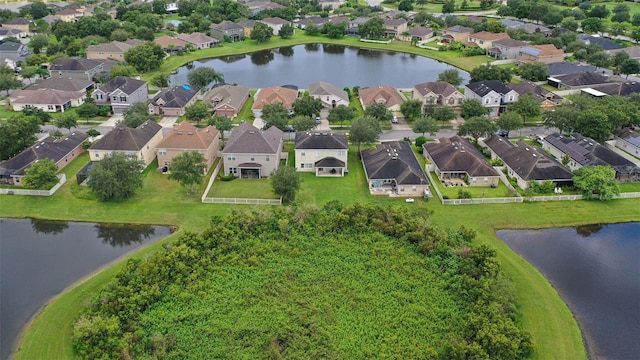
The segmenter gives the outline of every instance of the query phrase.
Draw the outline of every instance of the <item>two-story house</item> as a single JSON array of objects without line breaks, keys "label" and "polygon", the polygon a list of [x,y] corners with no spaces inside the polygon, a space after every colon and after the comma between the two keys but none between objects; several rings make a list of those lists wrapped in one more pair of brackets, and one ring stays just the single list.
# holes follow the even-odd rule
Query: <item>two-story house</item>
[{"label": "two-story house", "polygon": [[224,84],[224,85],[215,86],[206,93],[203,98],[203,103],[210,105],[213,109],[216,115],[223,115],[232,118],[238,115],[244,105],[250,96],[250,88],[245,86]]},{"label": "two-story house", "polygon": [[104,70],[102,62],[95,60],[80,58],[74,57],[76,58],[63,58],[57,59],[55,63],[50,67],[49,72],[51,77],[61,77],[83,79],[94,81],[97,79]]},{"label": "two-story house", "polygon": [[205,162],[205,172],[208,172],[217,156],[220,147],[219,132],[215,127],[209,126],[203,129],[197,128],[188,121],[183,121],[168,133],[157,146],[157,152],[158,164],[165,173],[171,170],[171,163],[174,158],[187,151],[195,151],[202,154]]},{"label": "two-story house", "polygon": [[506,33],[494,33],[483,31],[471,34],[470,34],[468,38],[468,42],[476,45],[481,48],[486,49],[491,48],[494,41],[505,39],[510,39],[510,36]]},{"label": "two-story house", "polygon": [[487,49],[487,56],[496,59],[503,60],[512,59],[516,59],[521,49],[530,45],[523,41],[516,40],[509,38],[506,38],[493,41],[491,47]]},{"label": "two-story house", "polygon": [[442,31],[441,42],[447,44],[457,41],[464,42],[468,41],[469,36],[474,32],[473,28],[463,26],[459,25],[456,25],[451,27],[447,28]]},{"label": "two-story house", "polygon": [[20,31],[26,36],[30,34],[30,30],[29,28],[30,24],[34,21],[32,19],[21,18],[17,18],[13,19],[3,20],[2,25],[3,27],[15,29]]},{"label": "two-story house", "polygon": [[297,171],[306,172],[315,172],[316,176],[343,176],[348,172],[347,168],[348,154],[348,142],[345,134],[328,132],[297,132],[295,140],[295,158]]},{"label": "two-story house", "polygon": [[120,61],[124,61],[124,53],[133,46],[124,42],[116,41],[112,41],[112,42],[95,45],[89,45],[87,49],[87,59],[112,59]]},{"label": "two-story house", "polygon": [[414,85],[412,93],[412,99],[419,100],[426,106],[448,106],[457,107],[461,105],[465,97],[451,84],[439,81],[437,82],[428,82]]},{"label": "two-story house", "polygon": [[260,130],[248,122],[243,122],[232,130],[231,134],[222,152],[222,160],[224,164],[224,169],[225,175],[234,174],[234,176],[242,178],[258,178],[269,177],[272,172],[278,168],[283,150],[283,132],[276,127],[272,127],[266,130]]},{"label": "two-story house", "polygon": [[245,36],[243,27],[239,25],[229,21],[225,20],[218,24],[212,24],[210,27],[211,36],[217,39],[222,40],[226,35],[233,41],[238,41],[242,40]]},{"label": "two-story house", "polygon": [[480,101],[483,106],[491,108],[490,116],[497,116],[501,113],[506,111],[507,105],[517,101],[519,94],[515,91],[499,81],[495,80],[489,80],[472,83],[465,86],[465,91],[464,95],[465,99],[476,99]]},{"label": "two-story house", "polygon": [[324,82],[316,82],[309,85],[309,94],[312,98],[320,100],[325,108],[334,108],[340,105],[349,106],[349,97],[346,91],[332,84]]},{"label": "two-story house", "polygon": [[89,148],[90,161],[99,161],[110,156],[114,153],[120,153],[124,154],[130,158],[142,161],[147,167],[156,157],[156,148],[162,139],[162,126],[152,121],[147,121],[135,129],[120,125],[116,126],[113,130],[106,134]]},{"label": "two-story house", "polygon": [[123,114],[128,108],[137,103],[148,101],[148,89],[147,82],[127,77],[118,76],[114,78],[107,83],[95,90],[92,95],[97,105],[110,105],[114,114]]},{"label": "two-story house", "polygon": [[397,37],[407,31],[408,26],[407,20],[400,18],[398,19],[388,19],[384,21],[385,33],[385,37]]},{"label": "two-story house", "polygon": [[278,35],[283,26],[287,24],[291,25],[293,24],[289,21],[278,17],[269,17],[261,20],[259,21],[270,27],[273,31],[273,35]]}]

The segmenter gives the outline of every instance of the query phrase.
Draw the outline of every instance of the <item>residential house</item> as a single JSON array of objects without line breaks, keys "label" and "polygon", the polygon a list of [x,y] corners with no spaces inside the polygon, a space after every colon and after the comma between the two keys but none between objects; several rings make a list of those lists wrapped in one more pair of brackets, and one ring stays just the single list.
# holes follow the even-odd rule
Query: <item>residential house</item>
[{"label": "residential house", "polygon": [[318,0],[318,4],[324,9],[329,8],[329,7],[333,10],[335,10],[339,8],[342,3],[343,5],[344,1],[342,0]]},{"label": "residential house", "polygon": [[582,136],[581,134],[575,133],[569,136],[564,136],[558,133],[554,133],[545,137],[543,141],[543,148],[559,159],[564,159],[566,155],[570,158],[566,165],[572,170],[576,170],[584,166],[595,166],[600,165],[609,166],[615,169],[616,173],[616,180],[623,182],[636,181],[640,180],[640,169],[635,164],[613,150],[601,144],[590,138]]},{"label": "residential house", "polygon": [[475,33],[469,35],[468,40],[469,43],[476,44],[479,48],[487,49],[491,48],[494,41],[506,39],[510,39],[510,36],[506,33],[494,33],[483,31]]},{"label": "residential house", "polygon": [[211,36],[217,39],[223,40],[224,36],[228,36],[232,41],[238,41],[243,40],[245,36],[243,27],[239,25],[229,21],[225,20],[218,24],[212,24],[210,27]]},{"label": "residential house", "polygon": [[355,19],[351,20],[349,24],[347,24],[346,35],[349,36],[359,36],[359,26],[364,24],[372,18],[368,17],[358,17]]},{"label": "residential house", "polygon": [[50,25],[51,25],[57,21],[61,21],[61,18],[55,15],[48,15],[43,18],[42,19]]},{"label": "residential house", "polygon": [[215,86],[206,93],[203,98],[203,103],[210,105],[213,109],[216,115],[224,115],[230,118],[237,116],[250,96],[250,88],[245,86],[224,84],[224,85]]},{"label": "residential house", "polygon": [[478,99],[483,105],[483,106],[491,108],[490,116],[497,116],[501,113],[506,111],[508,104],[516,102],[518,99],[518,93],[499,81],[495,80],[489,80],[472,83],[465,86],[465,99]]},{"label": "residential house", "polygon": [[640,46],[634,46],[630,47],[626,47],[621,49],[616,49],[607,51],[610,55],[615,55],[619,52],[626,52],[629,56],[632,59],[639,60],[640,62]]},{"label": "residential house", "polygon": [[79,18],[84,16],[83,12],[75,8],[66,7],[66,8],[56,11],[56,15],[61,21],[66,22],[76,22]]},{"label": "residential house", "polygon": [[5,20],[2,22],[2,26],[6,28],[10,28],[15,29],[20,31],[24,34],[26,35],[30,34],[30,30],[29,27],[33,20],[24,18],[16,18],[14,19]]},{"label": "residential house", "polygon": [[16,61],[22,60],[24,62],[26,56],[30,54],[30,52],[26,45],[19,43],[9,42],[5,42],[0,45],[0,58],[5,59],[7,58]]},{"label": "residential house", "polygon": [[407,30],[405,36],[405,32],[401,33],[397,36],[399,40],[406,41],[410,41],[418,43],[423,42],[431,38],[434,34],[433,29],[421,26],[419,26]]},{"label": "residential house", "polygon": [[519,53],[524,47],[529,46],[527,42],[516,40],[509,38],[506,38],[493,41],[491,47],[487,49],[487,56],[495,59],[502,60],[512,60],[516,59]]},{"label": "residential house", "polygon": [[283,150],[283,132],[274,126],[266,130],[260,130],[248,122],[243,122],[232,130],[231,134],[222,152],[222,157],[225,175],[234,174],[234,176],[242,178],[260,178],[269,177],[272,172],[278,168]]},{"label": "residential house", "polygon": [[12,37],[19,38],[23,38],[28,36],[28,33],[23,32],[23,31],[11,28],[4,27],[0,27],[0,40],[3,40]]},{"label": "residential house", "polygon": [[614,136],[615,142],[615,146],[636,157],[636,158],[640,158],[640,133],[636,132],[629,128],[624,128]]},{"label": "residential house", "polygon": [[179,9],[179,4],[176,2],[167,2],[165,8],[167,12],[168,13],[176,13]]},{"label": "residential house", "polygon": [[97,105],[110,105],[112,110],[113,114],[122,114],[134,104],[148,101],[148,87],[147,82],[127,77],[118,76],[114,78],[94,91],[92,95]]},{"label": "residential house", "polygon": [[428,82],[414,85],[412,93],[412,99],[421,101],[425,107],[430,105],[439,106],[448,106],[457,107],[461,105],[465,97],[452,85],[446,82],[437,81],[439,82]]},{"label": "residential house", "polygon": [[43,88],[36,89],[27,89],[14,91],[9,98],[15,112],[20,111],[26,108],[37,108],[47,112],[63,112],[74,106],[78,106],[84,103],[86,93],[82,92],[68,91]]},{"label": "residential house", "polygon": [[237,24],[243,28],[243,31],[245,35],[245,37],[250,38],[252,30],[257,23],[257,21],[255,20],[242,20],[244,21],[239,21]]},{"label": "residential house", "polygon": [[135,159],[144,163],[145,167],[152,163],[156,156],[156,151],[157,145],[162,141],[162,126],[152,121],[147,121],[135,129],[120,125],[116,126],[113,130],[106,134],[89,148],[90,161],[99,161],[110,156],[114,153],[120,153],[124,154],[130,158]]},{"label": "residential house", "polygon": [[528,23],[524,23],[515,27],[515,29],[523,30],[524,31],[529,34],[532,34],[539,33],[545,36],[550,36],[552,32],[552,30],[546,27],[539,24]]},{"label": "residential house", "polygon": [[214,162],[220,149],[219,131],[213,126],[209,126],[203,129],[197,128],[188,121],[183,121],[168,133],[157,146],[157,152],[158,164],[162,169],[163,172],[171,171],[171,163],[174,158],[188,151],[195,151],[202,154],[206,165],[205,170],[205,174],[210,169]]},{"label": "residential house", "polygon": [[311,24],[317,26],[321,28],[327,23],[329,22],[329,17],[311,16],[309,17],[302,18],[300,19],[295,21],[296,26],[300,28],[301,29],[305,29],[307,25]]},{"label": "residential house", "polygon": [[611,81],[611,77],[595,72],[584,72],[582,73],[575,73],[566,75],[554,76],[548,78],[548,84],[560,90],[576,89],[597,87],[599,85],[603,85],[607,84]]},{"label": "residential house", "polygon": [[368,149],[361,151],[361,156],[370,191],[374,195],[383,195],[409,197],[421,197],[428,193],[429,189],[429,184],[426,176],[414,153],[410,142],[404,142],[394,141],[392,142],[386,142],[376,145],[375,149]]},{"label": "residential house", "polygon": [[463,184],[470,186],[498,186],[500,182],[500,175],[487,161],[481,153],[467,140],[457,135],[455,135],[449,138],[443,137],[439,139],[439,142],[431,142],[423,144],[423,154],[434,166],[436,174],[445,186],[464,186]]},{"label": "residential house", "polygon": [[385,37],[397,37],[407,31],[407,26],[408,24],[407,20],[400,18],[396,19],[388,19],[384,21],[385,33]]},{"label": "residential house", "polygon": [[291,25],[293,24],[289,21],[278,17],[269,17],[261,20],[259,21],[270,27],[273,31],[273,35],[278,35],[283,26],[287,24]]},{"label": "residential house", "polygon": [[62,169],[84,151],[82,144],[89,137],[81,131],[76,131],[59,139],[51,136],[46,137],[13,157],[1,163],[0,164],[0,183],[10,184],[18,186],[22,186],[22,179],[25,175],[25,171],[33,164],[39,160],[50,159],[56,163],[58,170]]},{"label": "residential house", "polygon": [[523,189],[528,189],[530,180],[540,183],[547,181],[552,181],[558,186],[572,184],[573,174],[550,155],[542,149],[528,144],[520,140],[516,146],[507,139],[497,135],[494,135],[488,139],[484,139],[484,144],[490,149],[492,159],[498,159],[502,160],[507,170],[507,176],[516,178],[518,186]]},{"label": "residential house", "polygon": [[255,117],[261,117],[263,108],[265,104],[281,103],[285,108],[289,110],[290,114],[293,114],[293,103],[297,98],[298,94],[297,90],[278,86],[259,89],[254,98],[255,98],[252,110]]},{"label": "residential house", "polygon": [[315,176],[344,176],[348,171],[347,167],[348,157],[348,142],[345,134],[328,132],[297,132],[295,139],[295,166],[297,171],[306,172],[315,172]]},{"label": "residential house", "polygon": [[166,36],[167,35],[154,39],[154,43],[160,45],[165,52],[171,55],[177,53],[181,51],[185,51],[186,49],[187,42],[178,38],[174,37]]},{"label": "residential house", "polygon": [[82,94],[86,94],[94,88],[94,82],[86,79],[62,78],[51,77],[43,80],[38,80],[32,85],[27,88],[31,90],[40,89],[52,89],[73,92],[81,92]]},{"label": "residential house", "polygon": [[214,47],[218,46],[220,42],[219,40],[199,32],[195,32],[190,34],[178,34],[177,39],[181,40],[187,43],[192,45],[196,50],[205,49]]},{"label": "residential house", "polygon": [[[282,9],[287,8],[284,6],[270,1],[260,0],[254,1],[247,1],[245,5],[246,5],[252,15],[254,16],[263,11],[267,10],[271,10]],[[245,36],[249,37],[248,36],[245,32]]]},{"label": "residential house", "polygon": [[[640,93],[640,82],[632,81],[612,81],[607,84],[603,85],[599,85],[595,87],[595,90],[610,96],[628,96],[632,94]],[[582,91],[587,90],[586,88]]]},{"label": "residential house", "polygon": [[150,115],[151,114],[170,116],[181,116],[185,114],[185,108],[195,103],[199,89],[198,87],[191,87],[187,85],[182,85],[163,90],[156,94],[149,104],[148,106]]},{"label": "residential house", "polygon": [[510,88],[518,93],[519,97],[526,95],[532,96],[540,105],[542,111],[553,111],[557,105],[561,105],[565,102],[564,98],[552,92],[545,89],[530,81],[526,81],[521,83],[512,83],[508,84],[509,88]]},{"label": "residential house", "polygon": [[375,104],[381,104],[394,113],[400,113],[400,107],[404,100],[397,89],[388,85],[375,87],[359,88],[359,94],[361,103],[364,109]]},{"label": "residential house", "polygon": [[625,47],[613,41],[599,36],[586,34],[578,34],[578,40],[583,42],[587,46],[594,44],[600,46],[603,50],[607,51],[619,49],[623,49]]},{"label": "residential house", "polygon": [[116,41],[112,41],[112,42],[95,45],[89,45],[87,49],[87,59],[112,59],[120,61],[124,61],[124,53],[133,46],[124,42]]},{"label": "residential house", "polygon": [[442,31],[441,42],[449,44],[456,41],[463,42],[467,42],[469,37],[473,32],[473,28],[457,25],[448,28]]},{"label": "residential house", "polygon": [[564,60],[565,54],[562,49],[558,49],[552,44],[546,44],[542,45],[533,45],[522,48],[519,52],[516,59],[518,64],[535,62],[550,63],[558,62]]},{"label": "residential house", "polygon": [[469,16],[467,19],[467,21],[478,24],[480,24],[487,21],[487,18],[479,16]]},{"label": "residential house", "polygon": [[515,19],[505,18],[497,21],[499,22],[503,24],[504,24],[507,29],[514,28],[516,28],[523,25],[524,23],[523,21]]},{"label": "residential house", "polygon": [[51,77],[68,78],[82,79],[95,81],[105,69],[101,61],[74,57],[76,58],[63,58],[57,59],[55,63],[50,67],[49,72]]},{"label": "residential house", "polygon": [[324,82],[316,82],[309,85],[309,94],[312,98],[320,100],[325,108],[334,108],[340,105],[349,106],[349,97],[346,91],[337,87],[335,85]]},{"label": "residential house", "polygon": [[595,72],[597,70],[595,66],[575,62],[571,62],[561,61],[562,62],[547,63],[548,73],[551,77],[570,74],[583,73]]}]

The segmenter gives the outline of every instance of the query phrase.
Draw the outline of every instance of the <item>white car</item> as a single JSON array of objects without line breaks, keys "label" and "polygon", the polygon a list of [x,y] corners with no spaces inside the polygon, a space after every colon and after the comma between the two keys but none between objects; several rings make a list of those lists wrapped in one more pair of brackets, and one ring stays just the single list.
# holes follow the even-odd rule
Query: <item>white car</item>
[{"label": "white car", "polygon": [[395,116],[394,116],[391,122],[394,124],[397,124],[398,122],[398,118]]}]

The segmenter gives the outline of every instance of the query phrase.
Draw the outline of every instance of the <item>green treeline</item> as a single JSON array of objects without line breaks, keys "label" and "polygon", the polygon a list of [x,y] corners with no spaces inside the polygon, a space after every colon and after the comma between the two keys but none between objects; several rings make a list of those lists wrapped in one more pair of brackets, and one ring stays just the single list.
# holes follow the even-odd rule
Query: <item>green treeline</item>
[{"label": "green treeline", "polygon": [[84,359],[289,358],[337,358],[360,359],[378,357],[448,359],[518,359],[527,357],[533,352],[529,335],[517,326],[517,312],[493,249],[471,244],[476,231],[462,227],[457,230],[441,230],[431,224],[424,210],[357,204],[347,206],[331,201],[322,209],[308,207],[236,209],[224,218],[212,217],[210,228],[200,234],[189,233],[144,260],[130,260],[109,286],[92,300],[74,327],[73,336],[75,354]]}]

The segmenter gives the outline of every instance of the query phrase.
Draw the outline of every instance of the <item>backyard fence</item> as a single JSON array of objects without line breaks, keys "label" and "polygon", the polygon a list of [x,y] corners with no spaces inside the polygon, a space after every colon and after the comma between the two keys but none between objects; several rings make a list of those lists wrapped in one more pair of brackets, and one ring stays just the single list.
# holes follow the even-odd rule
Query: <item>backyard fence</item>
[{"label": "backyard fence", "polygon": [[444,205],[460,205],[481,204],[504,203],[519,203],[523,202],[523,198],[519,197],[505,197],[501,198],[483,198],[461,199],[440,199]]},{"label": "backyard fence", "polygon": [[26,189],[8,188],[4,188],[0,189],[0,195],[20,195],[43,196],[50,196],[54,194],[60,187],[66,183],[66,176],[63,174],[59,174],[58,177],[60,179],[58,183],[49,190],[34,190]]},{"label": "backyard fence", "polygon": [[264,205],[282,205],[282,198],[278,199],[264,199],[242,198],[226,198],[208,197],[206,196],[209,192],[222,166],[222,161],[219,161],[216,167],[213,172],[206,188],[201,198],[202,203],[230,204],[241,204]]}]

